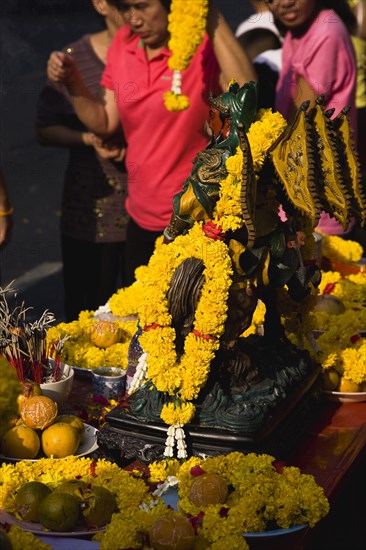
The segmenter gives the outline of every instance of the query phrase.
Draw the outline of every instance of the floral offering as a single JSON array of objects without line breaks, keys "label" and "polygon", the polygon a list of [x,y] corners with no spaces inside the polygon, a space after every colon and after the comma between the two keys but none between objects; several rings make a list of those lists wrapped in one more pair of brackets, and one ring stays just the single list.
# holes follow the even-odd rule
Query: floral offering
[{"label": "floral offering", "polygon": [[[366,303],[366,273],[351,274],[343,277],[339,272],[322,272],[322,280],[319,286],[319,296],[310,298],[307,309],[303,308],[301,312],[301,324],[296,316],[300,313],[289,310],[283,318],[284,324],[290,338],[294,343],[298,342],[299,337],[314,359],[321,364],[324,370],[325,389],[336,391],[349,391],[353,392],[366,391],[366,341],[364,332],[366,328],[366,308],[362,305]],[[311,332],[316,330],[318,335],[315,340]]]},{"label": "floral offering", "polygon": [[245,532],[262,532],[269,529],[284,528],[305,523],[313,526],[329,512],[329,504],[322,489],[316,483],[313,476],[301,474],[300,469],[276,464],[274,458],[268,455],[243,454],[236,452],[228,455],[211,458],[203,458],[193,457],[181,465],[176,459],[151,463],[149,467],[150,476],[148,481],[158,485],[154,495],[160,495],[170,486],[177,487],[178,512],[163,506],[158,496],[154,507],[140,507],[115,514],[105,533],[96,535],[94,539],[101,540],[101,549],[115,550],[125,548],[141,548],[160,547],[151,544],[158,530],[159,523],[163,517],[166,528],[173,526],[178,517],[188,519],[192,527],[193,538],[187,548],[194,548],[196,544],[202,544],[204,548],[219,549],[229,548],[245,550],[249,548],[245,538]]},{"label": "floral offering", "polygon": [[125,370],[127,367],[127,353],[130,341],[133,335],[136,331],[136,320],[124,321],[116,320],[112,324],[108,323],[101,325],[94,316],[94,312],[84,311],[79,314],[79,319],[70,323],[61,323],[49,329],[47,335],[47,342],[51,346],[60,339],[66,338],[61,354],[62,361],[68,364],[85,369],[91,369],[102,366],[118,367]]}]

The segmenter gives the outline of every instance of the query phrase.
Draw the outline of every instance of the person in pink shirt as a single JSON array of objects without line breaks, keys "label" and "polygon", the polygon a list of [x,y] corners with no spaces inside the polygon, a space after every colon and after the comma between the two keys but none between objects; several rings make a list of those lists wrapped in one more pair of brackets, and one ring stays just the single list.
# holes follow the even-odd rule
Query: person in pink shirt
[{"label": "person in pink shirt", "polygon": [[233,77],[241,85],[250,80],[257,80],[254,68],[221,14],[211,4],[205,39],[198,48],[188,68],[182,72],[182,93],[189,96],[190,106],[186,111],[169,112],[164,105],[163,94],[171,88],[173,72],[167,65],[171,53],[167,47],[169,39],[168,26],[170,0],[116,0],[116,4],[121,11],[127,23],[117,34],[109,49],[106,69],[101,81],[106,90],[104,107],[95,101],[85,89],[72,57],[58,51],[51,54],[48,64],[48,75],[52,81],[65,83],[73,99],[73,105],[79,117],[89,129],[100,136],[107,137],[122,123],[127,143],[125,162],[128,175],[128,195],[126,207],[131,219],[127,229],[126,256],[127,269],[126,278],[128,284],[133,283],[135,267],[147,263],[153,251],[156,239],[168,224],[172,213],[174,195],[181,190],[184,181],[191,171],[192,162],[198,152],[206,147],[209,140],[204,127],[209,115],[208,93],[221,93]]},{"label": "person in pink shirt", "polygon": [[[334,117],[346,106],[350,106],[349,118],[356,143],[357,125],[357,116],[355,104],[356,78],[357,73],[355,55],[350,35],[356,22],[353,14],[345,0],[266,0],[276,19],[288,29],[282,47],[282,65],[276,90],[276,108],[290,123],[294,118],[296,111],[304,101],[310,100],[313,105],[318,95],[325,95],[325,109],[334,108]],[[342,226],[333,218],[323,212],[320,218],[318,229],[327,234],[345,234]],[[355,221],[352,219],[347,230],[349,233]]]}]

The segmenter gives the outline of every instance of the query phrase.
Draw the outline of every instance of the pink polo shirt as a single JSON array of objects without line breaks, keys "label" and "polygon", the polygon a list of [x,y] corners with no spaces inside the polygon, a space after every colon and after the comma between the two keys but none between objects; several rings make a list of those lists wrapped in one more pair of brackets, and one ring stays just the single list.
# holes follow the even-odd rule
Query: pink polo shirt
[{"label": "pink polo shirt", "polygon": [[324,94],[326,108],[335,108],[335,117],[344,106],[351,106],[350,117],[352,128],[357,132],[356,121],[355,96],[356,82],[356,62],[352,42],[346,27],[336,13],[332,10],[322,10],[305,33],[299,37],[292,35],[291,30],[286,33],[282,49],[282,67],[276,89],[276,108],[287,119],[297,91],[296,82],[297,76],[303,77],[308,83],[317,95]]},{"label": "pink polo shirt", "polygon": [[[334,117],[338,114],[342,108],[349,105],[351,109],[349,115],[351,127],[354,131],[354,139],[356,143],[357,119],[355,104],[356,76],[356,65],[354,51],[350,36],[344,24],[333,10],[322,10],[305,33],[299,37],[293,36],[289,30],[285,37],[282,49],[282,68],[276,90],[276,108],[288,120],[293,100],[296,96],[296,82],[297,76],[302,76],[308,83],[317,95],[325,94],[325,108],[335,108]],[[352,218],[346,233],[338,222],[323,211],[317,228],[328,234],[342,235],[349,232],[355,223]],[[281,219],[285,218],[282,210]]]},{"label": "pink polo shirt", "polygon": [[135,36],[130,37],[126,36],[126,27],[121,27],[109,48],[106,68],[101,81],[102,85],[114,91],[127,143],[126,167],[128,172],[128,195],[126,206],[129,214],[138,225],[145,229],[153,231],[163,231],[168,224],[172,213],[172,197],[181,190],[184,181],[190,173],[193,160],[198,152],[206,147],[208,139],[204,132],[204,126],[209,114],[207,99],[210,91],[216,94],[220,93],[219,80],[220,71],[210,43],[207,37],[197,51],[189,67],[182,74],[182,92],[188,96],[190,101],[189,109],[179,112],[169,112],[164,105],[163,93],[171,89],[173,71],[168,68],[167,62],[171,52],[164,48],[149,62],[139,38]]}]

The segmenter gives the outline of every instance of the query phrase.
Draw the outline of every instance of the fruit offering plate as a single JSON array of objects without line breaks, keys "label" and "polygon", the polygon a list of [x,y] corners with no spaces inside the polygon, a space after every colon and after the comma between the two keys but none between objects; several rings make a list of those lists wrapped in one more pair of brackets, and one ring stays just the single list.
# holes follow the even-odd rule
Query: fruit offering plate
[{"label": "fruit offering plate", "polygon": [[366,402],[366,392],[348,392],[328,391],[324,391],[324,394],[328,400],[335,402],[342,403]]},{"label": "fruit offering plate", "polygon": [[[5,523],[11,525],[16,525],[26,531],[32,532],[33,534],[38,535],[57,537],[64,537],[66,538],[90,535],[91,536],[95,534],[96,532],[103,531],[106,527],[96,528],[91,528],[87,529],[85,525],[76,526],[72,531],[66,532],[62,532],[50,531],[43,527],[42,524],[33,522],[20,521],[13,515],[1,509],[0,510],[0,523]],[[66,547],[71,548],[69,545]]]},{"label": "fruit offering plate", "polygon": [[[86,456],[90,454],[98,449],[97,438],[97,434],[98,430],[94,427],[90,425],[84,423],[85,429],[84,441],[80,444],[75,455],[75,456],[80,457]],[[17,462],[24,459],[10,458],[2,455],[0,455],[0,461],[13,462]],[[38,460],[38,458],[33,459],[25,459],[30,461],[34,462]]]},{"label": "fruit offering plate", "polygon": [[[255,542],[264,541],[268,541],[275,537],[276,541],[278,538],[305,530],[308,526],[308,524],[301,524],[285,529],[281,529],[281,528],[269,531],[259,532],[243,533],[243,536],[249,541],[248,544],[250,543],[251,538]],[[178,510],[178,494],[177,490],[173,488],[169,488],[167,492],[161,496],[167,506],[171,506],[174,510]]]}]

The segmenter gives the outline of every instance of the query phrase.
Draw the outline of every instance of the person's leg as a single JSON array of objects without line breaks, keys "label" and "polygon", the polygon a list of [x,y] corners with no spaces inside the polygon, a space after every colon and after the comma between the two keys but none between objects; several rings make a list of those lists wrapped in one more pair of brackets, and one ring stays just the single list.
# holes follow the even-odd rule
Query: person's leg
[{"label": "person's leg", "polygon": [[146,265],[148,262],[154,250],[156,239],[162,235],[162,232],[158,232],[145,230],[140,227],[130,218],[127,228],[126,253],[126,284],[129,285],[133,283],[135,279],[134,273],[136,268],[142,265]]},{"label": "person's leg", "polygon": [[90,275],[88,283],[86,287],[86,301],[89,306],[88,309],[96,310],[100,305],[104,305],[120,286],[124,286],[124,274],[122,270],[124,270],[125,242],[117,242],[115,243],[93,243],[92,255],[89,259],[89,267]]},{"label": "person's leg", "polygon": [[79,313],[84,307],[84,297],[85,279],[84,275],[85,257],[85,250],[83,246],[83,242],[72,238],[65,235],[61,235],[61,247],[63,266],[64,302],[64,310],[66,322],[70,322],[78,318]]}]

